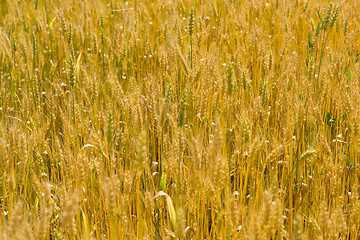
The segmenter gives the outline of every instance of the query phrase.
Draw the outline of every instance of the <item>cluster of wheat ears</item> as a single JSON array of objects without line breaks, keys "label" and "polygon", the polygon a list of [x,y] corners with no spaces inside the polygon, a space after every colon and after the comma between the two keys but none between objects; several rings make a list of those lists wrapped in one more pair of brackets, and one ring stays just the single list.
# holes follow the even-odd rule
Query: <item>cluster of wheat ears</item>
[{"label": "cluster of wheat ears", "polygon": [[110,0],[0,0],[0,239],[307,239],[360,239],[360,64],[359,60],[360,44],[360,2],[353,0],[331,3],[325,0],[170,0],[136,1]]}]

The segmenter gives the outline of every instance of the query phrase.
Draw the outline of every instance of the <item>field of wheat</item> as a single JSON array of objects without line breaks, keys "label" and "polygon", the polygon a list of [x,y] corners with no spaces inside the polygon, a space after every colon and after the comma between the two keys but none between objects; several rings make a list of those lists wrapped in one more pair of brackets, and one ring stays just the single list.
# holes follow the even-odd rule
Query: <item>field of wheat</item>
[{"label": "field of wheat", "polygon": [[332,3],[326,0],[133,0],[0,0],[0,239],[246,239],[360,239],[360,26],[360,1],[352,0]]}]

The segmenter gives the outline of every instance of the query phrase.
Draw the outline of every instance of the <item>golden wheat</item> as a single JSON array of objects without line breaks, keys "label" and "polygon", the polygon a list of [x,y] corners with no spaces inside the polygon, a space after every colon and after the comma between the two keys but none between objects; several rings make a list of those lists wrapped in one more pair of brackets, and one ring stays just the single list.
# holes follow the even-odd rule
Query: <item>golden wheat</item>
[{"label": "golden wheat", "polygon": [[204,1],[176,0],[169,1],[31,0],[26,1],[0,0],[0,239],[284,239],[360,239],[359,145],[360,89],[360,20],[357,10],[360,6],[358,1],[294,0],[241,1],[225,0]]}]

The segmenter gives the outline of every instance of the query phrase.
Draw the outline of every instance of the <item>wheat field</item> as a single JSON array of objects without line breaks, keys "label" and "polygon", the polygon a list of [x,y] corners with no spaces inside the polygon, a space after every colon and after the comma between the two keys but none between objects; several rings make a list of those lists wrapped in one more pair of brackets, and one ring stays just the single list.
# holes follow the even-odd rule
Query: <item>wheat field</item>
[{"label": "wheat field", "polygon": [[231,239],[360,239],[360,61],[360,27],[360,1],[293,0],[133,0],[0,0],[0,239]]}]

